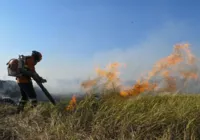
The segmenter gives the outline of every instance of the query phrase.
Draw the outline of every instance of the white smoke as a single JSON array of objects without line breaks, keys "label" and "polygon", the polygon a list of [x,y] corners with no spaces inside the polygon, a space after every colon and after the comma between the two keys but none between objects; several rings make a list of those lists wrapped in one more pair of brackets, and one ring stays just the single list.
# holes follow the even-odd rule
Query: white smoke
[{"label": "white smoke", "polygon": [[[174,45],[178,43],[185,43],[182,41],[187,41],[191,44],[192,50],[196,50],[193,52],[198,56],[198,52],[199,48],[198,44],[200,44],[198,40],[198,36],[196,36],[197,39],[194,43],[194,37],[190,43],[190,26],[182,22],[169,22],[162,27],[154,31],[149,33],[146,39],[142,40],[139,44],[132,43],[133,45],[129,47],[123,48],[122,47],[113,49],[114,50],[108,50],[104,52],[96,52],[91,59],[86,62],[81,60],[79,61],[70,62],[67,60],[62,60],[62,63],[58,63],[60,60],[48,62],[49,64],[42,63],[42,65],[39,64],[36,68],[37,68],[38,73],[48,80],[48,83],[45,84],[51,92],[80,92],[81,90],[80,85],[81,81],[86,80],[91,76],[95,76],[95,67],[100,66],[100,68],[105,67],[108,63],[117,62],[121,63],[126,64],[126,68],[121,69],[121,73],[120,77],[123,82],[130,81],[134,81],[138,79],[141,75],[151,70],[153,65],[158,60],[169,55],[172,51]],[[1,77],[6,76],[6,67],[1,67],[0,68],[1,72],[2,70]],[[196,85],[198,84],[191,83],[190,91],[191,90],[199,91],[199,88],[195,88],[191,85]],[[180,78],[180,84],[178,81],[178,85],[181,85],[182,80]],[[4,62],[0,61],[3,66],[6,64]],[[5,79],[10,79],[7,75]],[[75,82],[78,78],[79,82]]]}]

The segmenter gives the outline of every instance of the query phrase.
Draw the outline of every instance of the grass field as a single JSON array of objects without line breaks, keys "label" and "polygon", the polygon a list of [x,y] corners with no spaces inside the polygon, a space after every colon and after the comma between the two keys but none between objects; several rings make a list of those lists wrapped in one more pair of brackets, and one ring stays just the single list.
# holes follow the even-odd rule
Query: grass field
[{"label": "grass field", "polygon": [[16,109],[14,107],[2,105],[0,107],[0,140],[9,140],[13,139],[20,140],[91,140],[109,140],[113,139],[126,140],[132,139],[141,140],[151,140],[156,139],[163,140],[182,139],[180,140],[196,139],[200,139],[200,95],[160,95],[152,96],[148,95],[128,98],[121,98],[118,93],[103,94],[100,99],[97,99],[92,96],[88,96],[79,102],[75,111],[71,112],[67,111],[66,108],[68,101],[64,101],[55,106],[47,103],[39,104],[37,108],[31,109],[27,106],[24,113],[12,115],[9,115],[9,111]]}]

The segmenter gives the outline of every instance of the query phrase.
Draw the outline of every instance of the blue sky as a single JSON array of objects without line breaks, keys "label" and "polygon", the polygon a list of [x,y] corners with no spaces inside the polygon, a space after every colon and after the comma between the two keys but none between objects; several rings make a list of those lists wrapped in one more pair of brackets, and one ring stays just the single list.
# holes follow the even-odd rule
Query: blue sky
[{"label": "blue sky", "polygon": [[[146,70],[156,60],[169,54],[172,50],[173,45],[180,42],[187,41],[192,44],[194,50],[198,50],[199,41],[200,9],[199,10],[200,3],[196,0],[191,1],[187,0],[151,0],[153,1],[144,0],[84,0],[12,0],[8,1],[2,0],[0,2],[0,47],[1,51],[0,58],[1,70],[5,78],[6,68],[5,63],[12,57],[16,57],[20,54],[30,54],[32,50],[38,50],[42,52],[44,56],[43,61],[37,66],[39,72],[47,77],[50,75],[54,78],[61,79],[70,79],[82,77],[83,78],[88,77],[96,65],[105,65],[110,62],[115,61],[122,61],[130,66],[125,77],[134,76],[137,71]],[[145,67],[140,65],[138,59],[147,63]],[[141,54],[143,57],[140,59]]]}]

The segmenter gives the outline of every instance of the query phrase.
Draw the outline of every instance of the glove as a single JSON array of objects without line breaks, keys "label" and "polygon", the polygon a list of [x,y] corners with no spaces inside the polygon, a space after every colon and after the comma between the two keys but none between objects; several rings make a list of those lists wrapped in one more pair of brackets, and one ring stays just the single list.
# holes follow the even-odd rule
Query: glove
[{"label": "glove", "polygon": [[42,83],[46,83],[47,81],[47,80],[42,78],[42,77],[39,76],[38,80],[36,81]]},{"label": "glove", "polygon": [[40,82],[42,83],[46,83],[47,81],[47,80],[42,78]]}]

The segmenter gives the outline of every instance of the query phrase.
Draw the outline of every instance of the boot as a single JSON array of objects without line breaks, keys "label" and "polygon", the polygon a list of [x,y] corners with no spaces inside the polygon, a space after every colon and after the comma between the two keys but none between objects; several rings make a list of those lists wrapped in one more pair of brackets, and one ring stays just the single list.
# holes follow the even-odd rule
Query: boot
[{"label": "boot", "polygon": [[18,107],[17,108],[17,112],[15,113],[19,114],[19,113],[24,111],[24,108],[27,102],[26,100],[21,100],[19,103]]},{"label": "boot", "polygon": [[35,108],[36,107],[38,102],[37,101],[36,99],[32,99],[31,102],[31,108]]},{"label": "boot", "polygon": [[19,113],[24,111],[24,106],[22,105],[18,105],[16,113],[19,114]]}]

